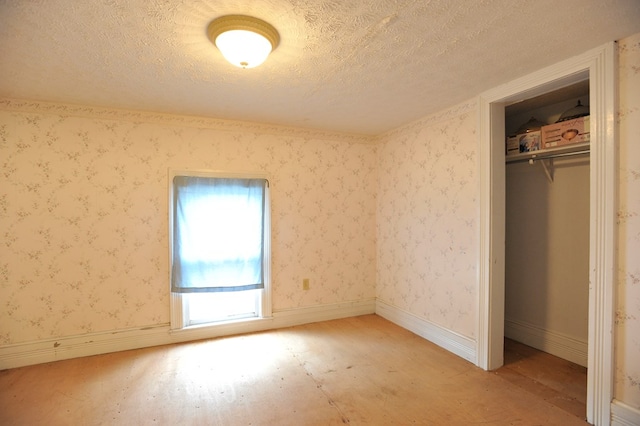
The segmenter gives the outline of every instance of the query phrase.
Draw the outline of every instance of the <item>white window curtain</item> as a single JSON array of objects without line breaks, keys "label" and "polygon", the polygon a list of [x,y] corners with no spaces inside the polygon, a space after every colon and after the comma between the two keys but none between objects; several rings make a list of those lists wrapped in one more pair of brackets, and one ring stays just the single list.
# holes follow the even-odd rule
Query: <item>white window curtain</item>
[{"label": "white window curtain", "polygon": [[174,176],[173,181],[173,214],[174,219],[172,267],[172,292],[183,293],[238,291],[264,288],[264,277],[263,262],[264,254],[265,194],[267,183],[266,179],[246,179],[186,176]]}]

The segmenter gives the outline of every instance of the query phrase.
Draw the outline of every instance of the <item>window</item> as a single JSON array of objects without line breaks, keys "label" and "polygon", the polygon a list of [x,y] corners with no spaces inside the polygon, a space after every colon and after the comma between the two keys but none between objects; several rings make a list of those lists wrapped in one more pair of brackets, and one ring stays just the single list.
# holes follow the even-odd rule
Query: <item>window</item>
[{"label": "window", "polygon": [[172,172],[170,176],[170,240],[172,319],[172,328],[182,328],[194,325],[268,316],[270,315],[269,278],[269,205],[268,180],[263,176],[240,176],[211,173],[186,173]]}]

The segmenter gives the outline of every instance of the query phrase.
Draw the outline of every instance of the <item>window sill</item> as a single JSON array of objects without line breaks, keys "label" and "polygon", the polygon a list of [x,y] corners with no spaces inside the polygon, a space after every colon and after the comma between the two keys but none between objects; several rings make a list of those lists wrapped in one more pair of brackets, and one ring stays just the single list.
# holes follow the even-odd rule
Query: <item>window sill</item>
[{"label": "window sill", "polygon": [[252,317],[225,321],[194,325],[178,329],[169,330],[171,334],[180,335],[194,335],[194,338],[206,338],[265,330],[271,327],[273,322],[273,317]]}]

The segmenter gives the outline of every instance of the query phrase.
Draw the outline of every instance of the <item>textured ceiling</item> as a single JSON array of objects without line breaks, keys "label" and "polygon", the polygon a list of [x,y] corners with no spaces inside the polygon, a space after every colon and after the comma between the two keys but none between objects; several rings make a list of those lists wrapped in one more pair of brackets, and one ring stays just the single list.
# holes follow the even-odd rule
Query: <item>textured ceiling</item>
[{"label": "textured ceiling", "polygon": [[[0,0],[0,97],[57,102],[234,119],[371,135],[378,134],[471,98],[488,89],[605,43],[640,32],[640,0],[430,0],[85,0]],[[281,44],[261,67],[244,70],[229,65],[206,37],[206,27],[213,18],[228,14],[250,14],[272,23],[281,34]]]}]

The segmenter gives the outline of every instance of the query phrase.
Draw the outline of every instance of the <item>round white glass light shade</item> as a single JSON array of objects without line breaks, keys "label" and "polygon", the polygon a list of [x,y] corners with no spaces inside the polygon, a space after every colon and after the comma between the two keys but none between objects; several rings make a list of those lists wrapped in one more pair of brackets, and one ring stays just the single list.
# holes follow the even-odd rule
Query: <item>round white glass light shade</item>
[{"label": "round white glass light shade", "polygon": [[215,40],[215,44],[228,62],[242,68],[252,68],[261,64],[265,61],[272,50],[272,46],[270,41],[261,35],[247,30],[232,30],[221,33]]}]

